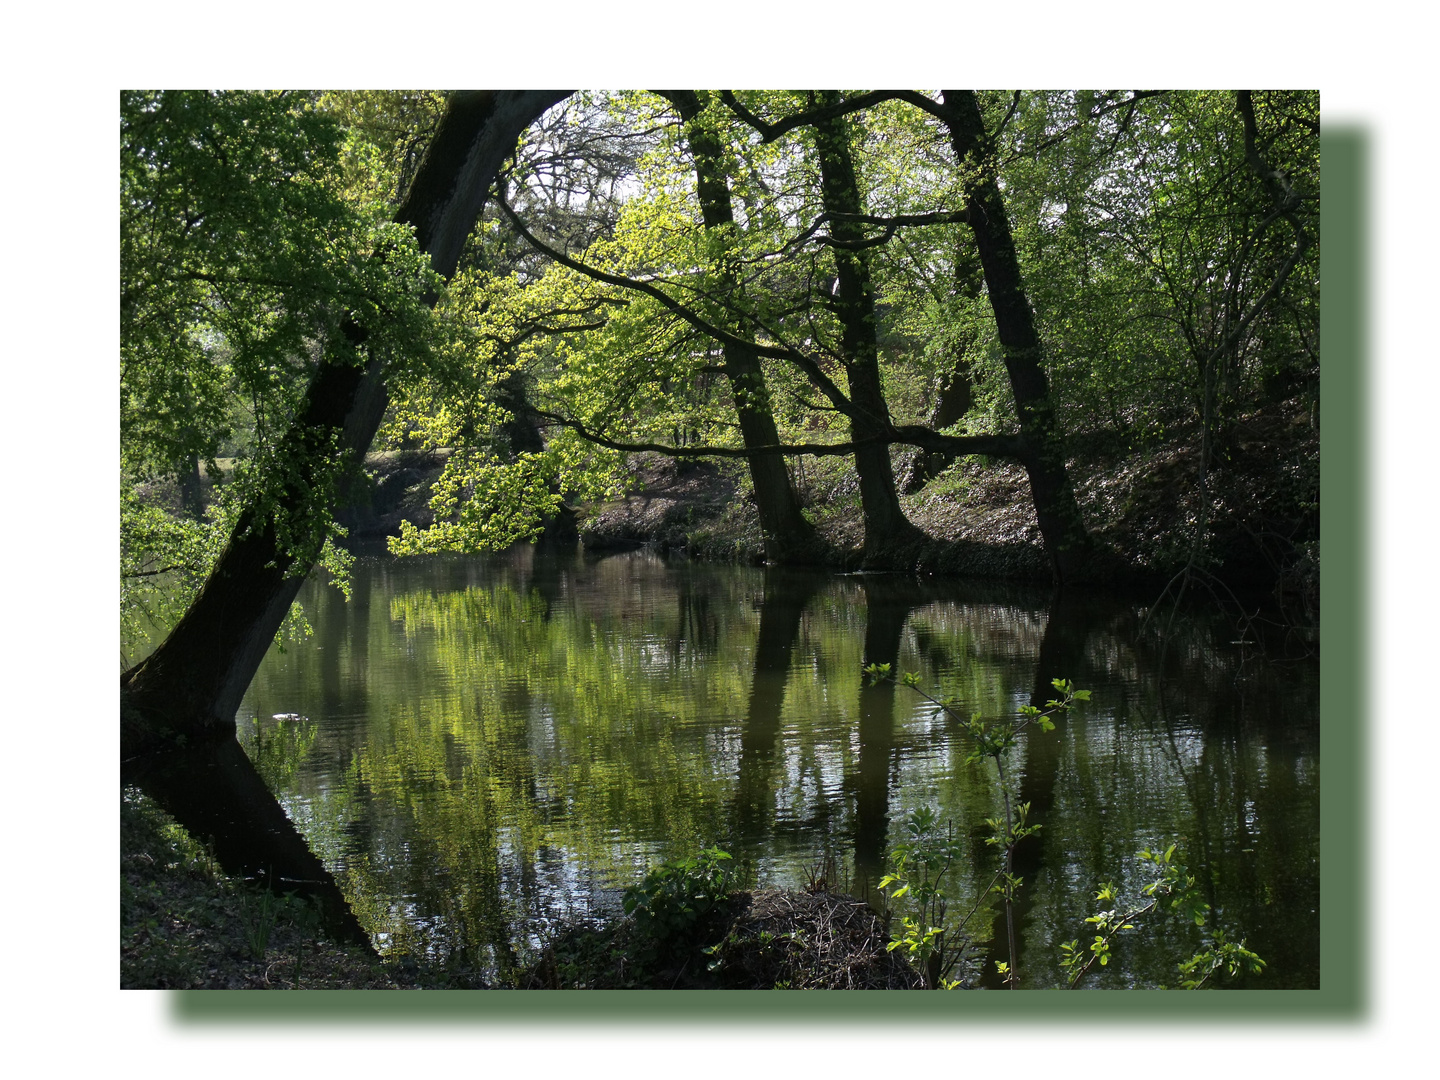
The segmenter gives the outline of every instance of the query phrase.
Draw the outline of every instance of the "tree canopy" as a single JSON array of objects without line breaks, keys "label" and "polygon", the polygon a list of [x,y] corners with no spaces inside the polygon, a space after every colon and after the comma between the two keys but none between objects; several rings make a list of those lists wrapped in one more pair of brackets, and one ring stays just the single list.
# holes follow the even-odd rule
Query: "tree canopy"
[{"label": "tree canopy", "polygon": [[[1318,400],[1318,94],[1307,91],[651,91],[454,95],[431,92],[125,92],[121,97],[121,270],[122,610],[173,622],[237,535],[268,528],[294,574],[323,557],[343,572],[334,516],[356,481],[338,418],[313,424],[316,380],[329,371],[375,372],[383,445],[449,450],[428,527],[407,524],[391,544],[396,552],[493,549],[536,536],[556,514],[625,490],[627,457],[639,451],[741,463],[774,562],[825,561],[815,524],[842,503],[863,508],[867,563],[905,568],[928,538],[908,521],[898,495],[923,488],[960,457],[1021,464],[1056,578],[1084,577],[1097,546],[1068,470],[1079,441],[1133,449],[1193,431],[1201,495],[1190,561],[1204,551],[1209,493],[1237,444],[1236,422],[1257,409]],[[406,216],[419,184],[459,191],[477,175],[482,189],[455,197],[481,216],[441,280]],[[480,172],[455,148],[493,140]],[[445,142],[467,122],[473,143]]]},{"label": "tree canopy", "polygon": [[[180,571],[195,588],[242,510],[255,505],[276,523],[282,544],[308,565],[321,556],[340,478],[333,445],[301,446],[287,436],[323,352],[354,366],[383,353],[398,375],[423,369],[431,357],[435,327],[424,297],[440,285],[407,229],[390,221],[387,208],[341,160],[348,138],[341,126],[302,94],[127,92],[121,95],[121,358],[122,578],[130,611],[145,603],[143,584],[159,571]],[[144,487],[167,477],[194,484],[201,466],[218,479],[222,455],[234,461],[207,516],[189,499],[180,516],[140,497]],[[284,508],[277,499],[284,482],[301,472],[308,497]]]}]

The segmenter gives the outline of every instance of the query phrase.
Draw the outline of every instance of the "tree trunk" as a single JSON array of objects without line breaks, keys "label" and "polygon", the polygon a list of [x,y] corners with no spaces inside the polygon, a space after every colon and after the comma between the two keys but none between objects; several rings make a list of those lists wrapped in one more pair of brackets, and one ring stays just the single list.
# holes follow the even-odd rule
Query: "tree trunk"
[{"label": "tree trunk", "polygon": [[[164,741],[233,736],[235,711],[310,568],[279,541],[274,517],[257,508],[243,515],[205,585],[175,629],[150,657],[122,675],[122,749],[129,754]],[[421,249],[429,253],[433,267],[445,278],[454,273],[464,243],[485,204],[490,185],[521,133],[566,93],[554,91],[471,91],[454,95],[395,220],[414,226]],[[385,359],[375,355],[363,369],[328,357],[321,360],[288,438],[306,475],[288,481],[277,497],[283,514],[304,505],[307,485],[321,479],[339,462],[358,468],[381,422],[388,400]],[[360,343],[360,330],[347,320],[344,331],[353,343]],[[327,450],[336,439],[339,451]]]},{"label": "tree trunk", "polygon": [[192,520],[203,521],[205,509],[205,497],[198,456],[193,454],[188,457],[185,468],[178,474],[177,481],[182,512]]},{"label": "tree trunk", "polygon": [[[748,460],[768,561],[780,564],[797,564],[814,561],[818,555],[814,526],[805,517],[783,456],[771,454],[752,456]],[[696,90],[664,91],[664,96],[674,104],[686,126],[687,136],[695,161],[697,191],[706,230],[734,225],[733,207],[720,144],[715,134],[693,123],[704,106]],[[781,444],[760,359],[755,352],[736,345],[723,346],[724,367],[731,386],[743,441],[748,449]],[[734,287],[731,274],[722,278],[722,287]],[[737,336],[747,336],[741,327],[733,327]]]},{"label": "tree trunk", "polygon": [[[855,441],[888,435],[892,427],[879,370],[874,288],[864,250],[835,246],[837,286],[831,305],[842,325],[842,349],[852,406],[851,435]],[[888,442],[860,446],[855,454],[865,525],[865,553],[867,564],[893,556],[897,546],[921,540],[924,535],[906,518],[899,502]],[[815,124],[817,153],[822,179],[822,198],[826,213],[834,215],[857,215],[863,212],[849,143],[848,124],[842,116]],[[842,245],[862,240],[861,227],[852,221],[831,219],[831,236]],[[839,100],[835,91],[822,92],[822,105]]]},{"label": "tree trunk", "polygon": [[1028,474],[1039,525],[1057,582],[1081,576],[1092,546],[1066,470],[1064,447],[1057,425],[1056,411],[1043,365],[1044,353],[1024,287],[1004,205],[996,179],[994,142],[985,129],[974,91],[941,91],[954,151],[961,165],[978,168],[978,177],[967,186],[968,220],[974,232],[1021,428],[1022,459]]},{"label": "tree trunk", "polygon": [[226,874],[249,879],[277,895],[293,894],[310,899],[316,905],[327,933],[336,939],[358,943],[375,952],[370,938],[351,909],[333,876],[309,847],[236,739],[229,739],[132,760],[122,766],[122,782],[137,785],[179,823],[192,837],[206,844]]}]

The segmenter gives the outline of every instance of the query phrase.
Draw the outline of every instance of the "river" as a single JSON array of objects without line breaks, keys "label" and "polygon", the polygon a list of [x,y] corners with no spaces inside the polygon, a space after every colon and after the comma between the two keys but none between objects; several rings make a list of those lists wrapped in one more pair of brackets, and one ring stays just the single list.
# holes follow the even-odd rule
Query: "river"
[{"label": "river", "polygon": [[[525,961],[546,934],[569,919],[611,912],[648,865],[718,843],[746,863],[760,886],[803,887],[824,863],[851,893],[872,896],[910,808],[930,804],[966,838],[951,890],[953,909],[966,912],[996,871],[985,820],[1002,812],[992,764],[970,762],[964,716],[1013,717],[1061,676],[1093,694],[1051,733],[1026,733],[1012,752],[1016,788],[1042,831],[1017,854],[1021,972],[1028,987],[1060,985],[1060,943],[1086,936],[1097,885],[1110,880],[1129,898],[1148,880],[1137,852],[1176,843],[1213,908],[1212,921],[1265,958],[1266,971],[1231,984],[1275,989],[1319,987],[1319,713],[1316,647],[1300,632],[1216,611],[1142,625],[1145,607],[1113,596],[891,575],[838,575],[670,561],[652,553],[543,555],[521,548],[488,557],[359,558],[350,599],[313,578],[301,594],[314,636],[268,655],[238,714],[239,740],[381,950],[501,972]],[[1155,917],[1123,936],[1114,962],[1086,983],[1098,987],[1174,985],[1175,963],[1199,945],[1200,930]],[[867,661],[919,673],[922,688],[960,699],[948,715],[907,687],[865,685]],[[991,937],[996,912],[982,905],[969,929]]]}]

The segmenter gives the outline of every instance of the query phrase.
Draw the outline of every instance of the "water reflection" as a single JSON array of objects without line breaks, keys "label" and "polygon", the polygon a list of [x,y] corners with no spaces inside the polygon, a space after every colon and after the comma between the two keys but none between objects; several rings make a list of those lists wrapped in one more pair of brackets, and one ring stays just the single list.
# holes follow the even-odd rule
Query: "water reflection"
[{"label": "water reflection", "polygon": [[[1138,849],[1181,838],[1218,914],[1271,963],[1258,986],[1318,986],[1318,741],[1315,661],[1261,664],[1224,621],[1193,619],[1179,627],[1164,657],[1140,639],[1134,606],[1098,594],[1046,593],[881,575],[850,576],[670,563],[645,553],[604,558],[522,549],[489,559],[360,560],[350,604],[312,582],[303,595],[316,637],[266,661],[241,711],[242,741],[381,946],[504,969],[551,920],[611,907],[647,863],[718,842],[753,862],[763,883],[800,885],[825,851],[841,856],[857,889],[878,879],[906,808],[932,802],[972,838],[958,889],[968,899],[987,885],[995,867],[983,820],[1000,812],[992,768],[968,763],[959,724],[902,688],[863,685],[864,663],[890,663],[962,697],[964,711],[999,716],[1050,697],[1055,676],[1093,690],[1092,705],[1016,749],[1020,795],[1044,830],[1018,852],[1022,968],[1028,985],[1058,984],[1057,944],[1083,934],[1098,881],[1133,882]],[[1147,986],[1171,981],[1181,938],[1135,937],[1099,985],[1124,985],[1121,968]],[[275,713],[310,716],[314,737],[279,739]]]},{"label": "water reflection", "polygon": [[[333,878],[270,792],[308,748],[305,736],[293,740],[271,734],[253,741],[250,751],[265,767],[265,780],[234,738],[193,748],[129,759],[122,764],[122,784],[139,786],[209,850],[227,874],[248,879],[276,893],[292,893],[314,901],[327,932],[340,939],[370,944],[370,937],[355,916]],[[279,744],[282,753],[272,753]]]}]

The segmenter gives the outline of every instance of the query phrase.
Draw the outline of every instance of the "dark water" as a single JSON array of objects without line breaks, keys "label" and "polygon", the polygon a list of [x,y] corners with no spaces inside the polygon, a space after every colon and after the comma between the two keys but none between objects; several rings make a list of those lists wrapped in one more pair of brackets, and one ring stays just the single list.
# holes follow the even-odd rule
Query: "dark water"
[{"label": "dark water", "polygon": [[[1014,776],[1041,834],[1019,854],[1021,969],[1027,987],[1059,984],[1059,943],[1086,936],[1096,885],[1113,880],[1130,897],[1147,881],[1136,852],[1178,842],[1223,927],[1267,960],[1266,973],[1239,984],[1277,989],[1319,986],[1317,661],[1292,637],[1246,629],[1218,614],[1177,621],[1163,655],[1155,633],[1139,634],[1142,608],[1105,596],[1040,592],[885,575],[837,576],[664,561],[651,554],[545,557],[525,548],[483,559],[360,560],[351,601],[313,581],[302,596],[315,636],[267,657],[239,713],[241,742],[381,949],[502,969],[521,960],[555,921],[618,907],[619,893],[651,864],[716,842],[751,863],[761,885],[802,886],[827,855],[857,895],[877,881],[910,807],[935,805],[968,841],[951,893],[963,912],[991,880],[996,864],[983,821],[1002,812],[993,765],[968,763],[964,727],[905,688],[864,686],[863,663],[889,662],[962,699],[961,713],[1007,718],[1063,676],[1094,695],[1052,733],[1023,737],[1013,754]],[[1173,985],[1176,962],[1198,946],[1198,932],[1155,919],[1128,935],[1092,986]],[[988,936],[996,913],[981,907],[970,928]]]}]

